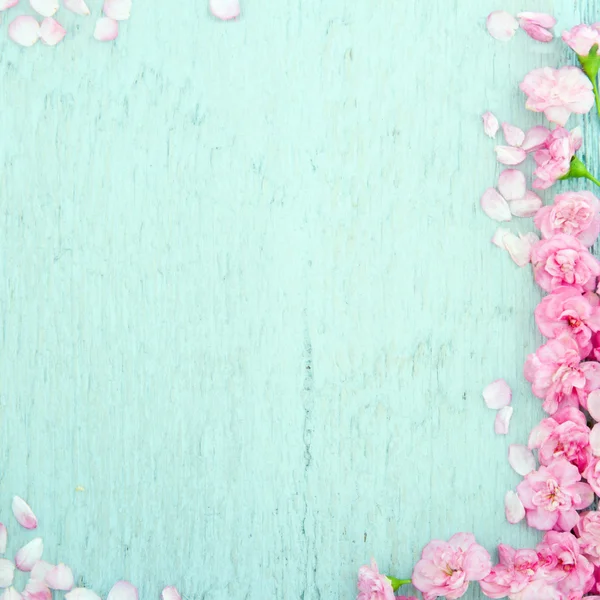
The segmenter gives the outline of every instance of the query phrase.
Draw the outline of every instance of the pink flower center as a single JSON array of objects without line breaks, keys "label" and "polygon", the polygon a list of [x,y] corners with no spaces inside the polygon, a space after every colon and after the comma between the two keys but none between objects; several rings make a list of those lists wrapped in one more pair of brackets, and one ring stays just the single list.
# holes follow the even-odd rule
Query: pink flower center
[{"label": "pink flower center", "polygon": [[557,481],[553,479],[549,479],[544,488],[534,494],[532,501],[535,506],[543,507],[546,510],[552,512],[566,508],[570,508],[570,498],[561,489]]},{"label": "pink flower center", "polygon": [[581,326],[582,322],[577,318],[573,317],[569,317],[567,320],[570,327],[574,328],[578,328]]}]

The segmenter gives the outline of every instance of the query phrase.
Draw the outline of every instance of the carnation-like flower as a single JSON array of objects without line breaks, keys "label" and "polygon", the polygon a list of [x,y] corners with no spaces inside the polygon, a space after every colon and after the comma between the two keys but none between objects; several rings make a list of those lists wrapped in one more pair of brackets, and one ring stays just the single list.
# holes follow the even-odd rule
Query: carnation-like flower
[{"label": "carnation-like flower", "polygon": [[588,511],[581,514],[579,521],[574,530],[577,536],[581,551],[595,566],[600,567],[600,512],[596,511]]},{"label": "carnation-like flower", "polygon": [[534,153],[534,159],[537,166],[534,172],[535,179],[532,186],[537,189],[546,189],[553,185],[558,179],[569,172],[571,165],[571,161],[576,151],[582,146],[582,135],[581,130],[578,126],[570,132],[562,127],[557,127],[547,136],[542,144]]},{"label": "carnation-like flower", "polygon": [[557,459],[546,466],[542,466],[536,471],[529,473],[517,487],[517,493],[525,508],[528,526],[541,530],[546,530],[556,529],[562,531],[570,531],[578,521],[579,517],[577,511],[588,507],[592,503],[594,496],[592,489],[587,483],[581,482],[581,475],[578,469],[565,459]]},{"label": "carnation-like flower", "polygon": [[370,566],[364,565],[359,568],[357,585],[359,593],[356,600],[394,600],[394,595],[392,586],[390,580],[378,571],[378,566],[373,558]]},{"label": "carnation-like flower", "polygon": [[588,250],[580,241],[573,237],[565,234],[557,234],[551,238],[541,240],[532,246],[531,261],[533,265],[535,280],[541,288],[549,292],[562,285],[570,285],[582,291],[594,290],[596,286],[596,279],[600,273],[600,264],[596,258],[590,254]]},{"label": "carnation-like flower", "polygon": [[580,68],[568,66],[557,69],[546,67],[537,69],[526,75],[520,86],[521,90],[528,96],[526,108],[536,112],[543,112],[549,120],[561,126],[565,125],[571,113],[583,114],[589,112],[594,104],[594,96],[592,84]]},{"label": "carnation-like flower", "polygon": [[597,43],[600,47],[600,23],[596,23],[590,26],[583,24],[578,25],[569,30],[562,32],[562,38],[564,42],[580,56],[587,57],[593,45]]},{"label": "carnation-like flower", "polygon": [[440,596],[453,600],[462,597],[465,593],[470,581],[478,581],[489,575],[491,568],[491,559],[486,549],[477,544],[473,535],[466,533],[457,533],[447,541],[433,540],[423,549],[422,556],[415,566],[412,578],[412,583],[424,596],[424,600],[434,600]]},{"label": "carnation-like flower", "polygon": [[508,545],[500,544],[498,550],[500,562],[492,568],[491,572],[480,582],[481,589],[485,595],[491,598],[500,598],[511,597],[524,589],[535,577],[538,566],[538,557],[536,551],[532,549],[524,549],[516,550]]}]

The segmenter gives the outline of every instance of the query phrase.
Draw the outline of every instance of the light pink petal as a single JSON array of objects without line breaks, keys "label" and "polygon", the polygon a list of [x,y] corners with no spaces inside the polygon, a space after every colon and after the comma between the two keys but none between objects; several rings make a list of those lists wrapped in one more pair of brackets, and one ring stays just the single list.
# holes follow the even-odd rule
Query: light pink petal
[{"label": "light pink petal", "polygon": [[117,21],[126,20],[130,17],[132,4],[132,0],[105,0],[103,7],[103,14],[107,17]]},{"label": "light pink petal", "polygon": [[486,24],[489,34],[496,39],[500,41],[508,41],[514,36],[519,26],[517,19],[506,11],[493,11],[487,18]]},{"label": "light pink petal", "polygon": [[63,6],[68,10],[77,14],[84,16],[90,15],[90,11],[87,5],[84,0],[63,0]]},{"label": "light pink petal", "polygon": [[481,197],[480,202],[482,208],[486,215],[495,220],[500,221],[510,221],[512,217],[511,216],[510,209],[505,199],[493,188],[488,188]]},{"label": "light pink petal", "polygon": [[600,456],[600,423],[596,423],[590,432],[589,439],[591,449],[594,456]]},{"label": "light pink petal", "polygon": [[118,36],[119,26],[117,21],[107,17],[102,17],[97,20],[94,32],[94,38],[99,41],[112,41]]},{"label": "light pink petal", "polygon": [[237,18],[240,13],[240,7],[239,0],[209,0],[209,8],[211,13],[216,17],[222,20],[229,20]]},{"label": "light pink petal", "polygon": [[13,587],[8,587],[0,597],[0,600],[21,600],[22,598],[21,594]]},{"label": "light pink petal", "polygon": [[516,524],[525,518],[525,509],[518,495],[513,491],[508,491],[505,496],[505,513],[507,521],[512,524]]},{"label": "light pink petal", "polygon": [[524,198],[526,192],[526,181],[525,176],[521,171],[514,169],[506,169],[499,175],[498,182],[498,190],[503,197],[508,201]]},{"label": "light pink petal", "polygon": [[15,563],[18,569],[22,571],[31,571],[34,566],[41,558],[43,551],[43,542],[41,538],[37,537],[18,550],[15,557]]},{"label": "light pink petal", "polygon": [[0,554],[4,554],[6,551],[8,537],[7,534],[7,530],[4,524],[0,523]]},{"label": "light pink petal", "polygon": [[527,191],[525,197],[508,202],[512,215],[519,217],[533,217],[542,206],[542,200],[538,195],[531,191]]},{"label": "light pink petal", "polygon": [[532,244],[529,238],[525,236],[517,236],[510,232],[503,236],[502,240],[505,247],[512,259],[518,266],[523,267],[529,263],[531,258],[531,248]]},{"label": "light pink petal", "polygon": [[600,390],[593,390],[588,396],[587,401],[587,405],[588,411],[592,417],[596,422],[600,422]]},{"label": "light pink petal", "polygon": [[510,444],[508,451],[508,458],[510,466],[520,475],[524,476],[536,469],[536,462],[533,453],[527,446],[519,444]]},{"label": "light pink petal", "polygon": [[540,26],[546,28],[553,28],[556,24],[556,18],[551,15],[546,13],[532,12],[522,12],[517,14],[517,16],[521,23],[525,22],[529,22]]},{"label": "light pink petal", "polygon": [[554,37],[552,33],[547,29],[536,24],[532,23],[523,23],[522,21],[521,25],[522,29],[526,32],[528,36],[537,41],[547,43],[551,41]]},{"label": "light pink petal", "polygon": [[513,146],[520,147],[525,139],[525,133],[519,128],[510,124],[505,122],[502,125],[504,136],[506,142],[509,146]]},{"label": "light pink petal", "polygon": [[506,250],[503,239],[506,234],[510,233],[509,229],[503,227],[499,227],[494,234],[491,240],[493,244],[504,250]]},{"label": "light pink petal", "polygon": [[45,582],[49,588],[56,590],[69,591],[74,587],[74,578],[71,569],[63,563],[59,563],[48,572],[45,577]]},{"label": "light pink petal", "polygon": [[107,597],[107,600],[138,600],[138,589],[129,582],[125,581],[118,581],[111,589]]},{"label": "light pink petal", "polygon": [[30,580],[35,580],[41,582],[45,582],[46,575],[56,566],[43,560],[38,560],[35,564],[31,570],[30,575]]},{"label": "light pink petal", "polygon": [[495,150],[497,155],[497,160],[502,164],[512,166],[517,165],[521,163],[525,160],[527,153],[523,149],[510,146],[496,146]]},{"label": "light pink petal", "polygon": [[535,244],[540,241],[540,239],[538,235],[532,232],[529,232],[525,234],[520,234],[521,239],[525,240],[531,247]]},{"label": "light pink petal", "polygon": [[16,43],[25,47],[31,47],[36,43],[39,37],[39,24],[34,17],[28,15],[24,15],[15,18],[10,24],[8,30],[9,38]]},{"label": "light pink petal", "polygon": [[12,502],[12,510],[16,519],[20,525],[27,529],[35,529],[37,526],[37,518],[30,507],[22,498],[15,496]]},{"label": "light pink petal", "polygon": [[510,421],[513,414],[513,406],[506,406],[497,411],[494,426],[495,433],[499,435],[507,435],[509,430]]},{"label": "light pink petal", "polygon": [[564,106],[552,106],[545,109],[544,112],[545,116],[552,122],[558,124],[556,125],[564,126],[570,117],[571,111]]},{"label": "light pink petal", "polygon": [[163,589],[161,596],[161,600],[181,600],[181,596],[175,586],[168,586]]},{"label": "light pink petal", "polygon": [[101,598],[91,590],[84,588],[75,588],[69,592],[65,594],[64,598],[67,600],[101,600]]},{"label": "light pink petal", "polygon": [[495,137],[498,131],[499,127],[499,123],[496,117],[492,113],[488,111],[482,115],[482,117],[484,128],[484,132],[488,137],[493,138]]},{"label": "light pink petal", "polygon": [[52,592],[43,582],[31,579],[30,579],[25,588],[23,592],[23,598],[26,600],[52,600]]},{"label": "light pink petal", "polygon": [[19,1],[20,0],[0,0],[0,11],[3,11],[13,7],[17,5]]},{"label": "light pink petal", "polygon": [[50,17],[54,15],[58,10],[59,6],[58,0],[30,0],[30,5],[36,12],[45,17]]},{"label": "light pink petal", "polygon": [[13,562],[7,559],[0,559],[0,588],[5,588],[11,586],[13,583],[15,566]]},{"label": "light pink petal", "polygon": [[550,130],[543,126],[534,126],[527,131],[523,142],[521,148],[527,152],[531,152],[539,149],[544,143],[547,138],[550,134]]},{"label": "light pink petal", "polygon": [[45,18],[42,22],[39,34],[40,38],[45,45],[53,46],[57,44],[65,37],[66,31],[54,18]]},{"label": "light pink petal", "polygon": [[488,408],[497,410],[509,405],[512,397],[512,393],[511,389],[504,379],[498,379],[487,385],[484,389],[482,394],[485,402]]}]

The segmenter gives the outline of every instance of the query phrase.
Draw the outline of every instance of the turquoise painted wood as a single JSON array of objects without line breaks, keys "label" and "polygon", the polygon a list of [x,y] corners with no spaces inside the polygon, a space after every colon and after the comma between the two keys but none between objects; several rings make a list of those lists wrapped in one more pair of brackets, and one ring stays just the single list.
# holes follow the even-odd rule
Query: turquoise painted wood
[{"label": "turquoise painted wood", "polygon": [[[20,49],[6,40],[8,21],[29,8],[12,9],[0,26],[0,269],[0,360],[1,518],[10,525],[10,552],[32,536],[16,527],[9,511],[12,494],[25,496],[38,513],[46,560],[72,564],[78,580],[104,596],[116,579],[127,578],[140,587],[141,598],[157,598],[162,586],[175,583],[187,599],[352,599],[357,568],[374,556],[384,571],[406,577],[427,540],[470,529],[492,551],[500,540],[525,547],[540,539],[523,525],[509,526],[503,516],[503,495],[520,480],[506,461],[508,443],[523,442],[543,412],[522,377],[522,361],[542,340],[535,334],[532,311],[540,296],[529,275],[488,242],[497,226],[478,209],[479,196],[499,175],[491,141],[483,135],[479,116],[487,109],[524,128],[543,120],[526,112],[517,84],[531,68],[572,60],[558,42],[543,46],[520,34],[507,45],[492,40],[484,30],[485,17],[492,9],[553,11],[559,19],[557,30],[600,17],[598,2],[465,0],[244,1],[240,22],[220,24],[208,15],[205,1],[137,2],[116,43],[101,45],[91,38],[94,20],[59,12],[70,34],[57,48]],[[493,413],[483,405],[481,388],[501,376],[513,386],[515,417],[508,437],[493,436]],[[587,157],[598,171],[596,129],[587,128]],[[531,231],[529,220],[517,220],[513,230]],[[89,2],[97,17],[101,1]]]}]

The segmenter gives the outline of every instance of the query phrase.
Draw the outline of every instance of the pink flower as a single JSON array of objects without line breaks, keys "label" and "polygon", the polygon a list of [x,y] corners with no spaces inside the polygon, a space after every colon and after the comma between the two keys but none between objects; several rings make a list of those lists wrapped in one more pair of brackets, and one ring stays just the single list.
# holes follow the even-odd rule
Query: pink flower
[{"label": "pink flower", "polygon": [[583,475],[596,494],[600,495],[600,458],[596,457],[592,457]]},{"label": "pink flower", "polygon": [[557,338],[563,335],[567,335],[573,338],[578,346],[582,357],[588,356],[593,349],[592,338],[593,333],[600,331],[600,306],[592,306],[589,299],[574,287],[562,286],[557,288],[550,294],[544,297],[535,310],[535,319],[541,333],[548,338]]},{"label": "pink flower", "polygon": [[538,41],[547,43],[553,39],[553,33],[548,30],[556,25],[556,19],[552,16],[545,13],[524,12],[518,14],[520,24],[522,29],[532,38]]},{"label": "pink flower", "polygon": [[596,278],[600,273],[600,264],[596,258],[590,254],[586,247],[574,237],[560,233],[549,239],[542,239],[532,247],[531,256],[531,261],[533,265],[535,280],[542,289],[550,292],[562,285],[571,285],[582,291],[594,290],[596,286]]},{"label": "pink flower", "polygon": [[434,600],[440,596],[453,600],[462,597],[467,590],[469,581],[478,581],[489,575],[491,568],[491,561],[488,552],[481,546],[477,544],[473,535],[466,533],[458,533],[451,537],[448,542],[437,540],[433,540],[423,549],[422,556],[415,566],[412,578],[413,586],[423,593],[425,600]]},{"label": "pink flower", "polygon": [[581,551],[594,566],[600,566],[600,512],[596,511],[588,511],[581,514],[579,521],[574,530],[577,536]]},{"label": "pink flower", "polygon": [[562,32],[562,38],[564,42],[580,56],[587,57],[593,45],[597,43],[600,47],[600,23],[596,23],[590,26],[583,24],[578,25],[569,30]]},{"label": "pink flower", "polygon": [[524,369],[525,378],[532,383],[532,392],[539,398],[544,399],[543,408],[548,414],[554,414],[559,407],[576,406],[581,405],[587,409],[587,397],[590,391],[600,388],[600,363],[591,361],[582,363],[578,346],[571,336],[564,335],[556,339],[550,340],[527,358]]},{"label": "pink flower", "polygon": [[356,600],[394,600],[394,595],[391,583],[389,579],[383,575],[379,573],[377,565],[373,558],[370,567],[366,565],[360,567],[358,574],[358,580],[357,585],[359,592]]},{"label": "pink flower", "polygon": [[564,459],[557,459],[547,466],[542,466],[536,471],[529,473],[517,487],[517,493],[525,508],[527,524],[531,527],[541,530],[549,530],[554,529],[565,531],[572,529],[579,519],[577,511],[586,508],[592,503],[594,496],[593,491],[587,483],[581,482],[581,475],[576,467]]},{"label": "pink flower", "polygon": [[537,189],[547,189],[555,183],[557,179],[569,173],[571,160],[575,153],[582,146],[582,135],[581,130],[578,126],[570,132],[566,129],[562,127],[557,127],[546,137],[543,143],[534,153],[534,159],[537,166],[534,172],[536,178],[533,183],[533,187]]},{"label": "pink flower", "polygon": [[409,597],[405,596],[397,596],[395,600],[418,600],[416,597],[412,596]]},{"label": "pink flower", "polygon": [[537,69],[527,74],[520,85],[521,90],[528,96],[526,108],[536,112],[544,112],[547,118],[561,126],[565,125],[571,113],[585,114],[594,106],[594,96],[591,83],[580,68],[569,66],[558,69],[547,67]]},{"label": "pink flower", "polygon": [[509,546],[500,543],[498,550],[500,562],[492,568],[491,572],[480,582],[481,589],[485,595],[491,598],[505,598],[521,591],[534,579],[538,566],[538,557],[536,552],[531,549],[516,550]]}]

